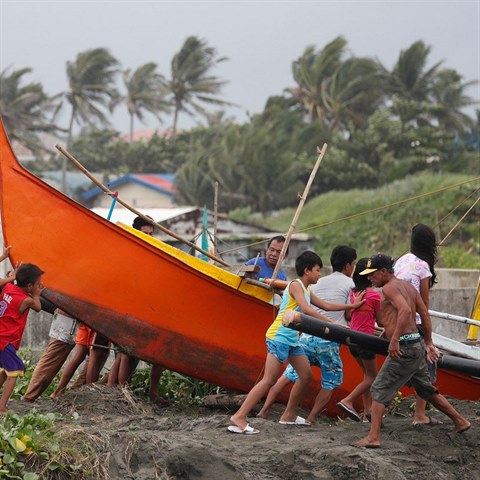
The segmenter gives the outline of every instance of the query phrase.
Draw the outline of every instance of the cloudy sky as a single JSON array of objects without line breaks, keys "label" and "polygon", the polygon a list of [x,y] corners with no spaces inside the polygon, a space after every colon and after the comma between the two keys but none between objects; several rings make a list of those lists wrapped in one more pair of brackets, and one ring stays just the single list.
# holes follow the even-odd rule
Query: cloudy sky
[{"label": "cloudy sky", "polygon": [[[320,48],[340,34],[347,39],[350,51],[353,55],[377,57],[388,69],[392,67],[401,51],[420,38],[431,46],[430,64],[443,60],[445,66],[456,69],[467,80],[480,79],[480,0],[441,1],[437,0],[329,1],[228,1],[141,1],[0,0],[0,69],[31,67],[34,73],[27,78],[31,81],[40,81],[49,95],[67,89],[65,64],[80,52],[94,47],[106,47],[118,58],[124,68],[133,68],[150,61],[156,62],[161,72],[168,76],[170,60],[179,49],[187,36],[194,35],[204,39],[230,60],[220,65],[214,73],[229,82],[224,91],[224,98],[240,106],[228,110],[228,115],[242,121],[247,118],[247,113],[261,112],[268,96],[280,93],[292,84],[291,64],[310,44]],[[125,109],[119,109],[114,118],[114,126],[125,133],[128,129],[128,117]],[[470,95],[480,100],[480,86],[470,89]],[[180,116],[180,125],[186,127],[192,124],[185,116]],[[155,119],[149,119],[147,127],[157,127]],[[170,126],[171,118],[165,118],[165,126]]]}]

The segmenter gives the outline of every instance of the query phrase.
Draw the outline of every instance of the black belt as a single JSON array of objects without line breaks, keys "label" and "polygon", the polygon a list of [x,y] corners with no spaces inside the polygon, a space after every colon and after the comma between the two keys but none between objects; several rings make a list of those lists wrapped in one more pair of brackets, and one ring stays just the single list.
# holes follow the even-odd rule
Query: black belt
[{"label": "black belt", "polygon": [[413,333],[405,334],[401,336],[400,335],[399,344],[402,345],[407,345],[412,344],[419,343],[422,339],[421,335],[417,332]]}]

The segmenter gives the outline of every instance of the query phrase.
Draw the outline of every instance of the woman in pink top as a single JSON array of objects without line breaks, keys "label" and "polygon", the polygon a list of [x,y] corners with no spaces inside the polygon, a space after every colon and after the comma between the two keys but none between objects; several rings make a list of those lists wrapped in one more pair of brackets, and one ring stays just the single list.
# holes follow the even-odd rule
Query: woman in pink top
[{"label": "woman in pink top", "polygon": [[[366,302],[360,307],[351,312],[350,329],[373,335],[375,330],[375,322],[379,319],[380,311],[380,303],[381,297],[380,293],[372,288],[370,281],[366,277],[358,274],[367,267],[368,258],[362,258],[357,262],[353,277],[355,287],[350,293],[350,301],[353,302],[358,292],[365,290],[365,294],[363,298]],[[349,346],[349,350],[361,368],[364,374],[364,378],[349,395],[337,403],[337,407],[355,421],[360,421],[361,417],[354,408],[354,403],[357,398],[362,396],[364,407],[364,415],[369,421],[371,417],[370,411],[371,401],[370,388],[377,374],[377,366],[375,353],[355,346]],[[345,317],[348,318],[349,313],[346,312]]]}]

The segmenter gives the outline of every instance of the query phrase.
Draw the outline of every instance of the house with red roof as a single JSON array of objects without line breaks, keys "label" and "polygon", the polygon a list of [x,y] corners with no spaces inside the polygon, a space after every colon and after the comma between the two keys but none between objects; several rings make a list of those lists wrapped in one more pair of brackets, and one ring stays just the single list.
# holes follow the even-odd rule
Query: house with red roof
[{"label": "house with red roof", "polygon": [[[105,185],[113,192],[118,192],[118,195],[123,201],[136,208],[168,208],[176,206],[175,201],[174,174],[168,174],[153,173],[149,174],[129,174],[121,177]],[[90,208],[97,207],[101,207],[108,208],[111,204],[112,199],[102,191],[99,187],[95,187],[81,194],[83,203]]]}]

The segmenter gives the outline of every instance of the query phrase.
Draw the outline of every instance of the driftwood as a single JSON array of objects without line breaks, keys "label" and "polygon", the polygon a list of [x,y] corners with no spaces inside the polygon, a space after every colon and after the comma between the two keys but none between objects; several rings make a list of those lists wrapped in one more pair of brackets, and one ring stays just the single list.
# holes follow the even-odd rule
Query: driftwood
[{"label": "driftwood", "polygon": [[219,407],[229,407],[236,408],[240,407],[247,395],[243,394],[234,395],[228,394],[217,394],[215,395],[209,395],[203,398],[203,405],[205,406],[214,408]]}]

